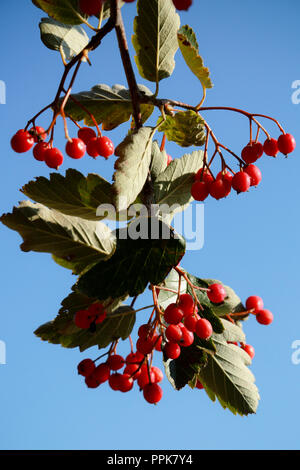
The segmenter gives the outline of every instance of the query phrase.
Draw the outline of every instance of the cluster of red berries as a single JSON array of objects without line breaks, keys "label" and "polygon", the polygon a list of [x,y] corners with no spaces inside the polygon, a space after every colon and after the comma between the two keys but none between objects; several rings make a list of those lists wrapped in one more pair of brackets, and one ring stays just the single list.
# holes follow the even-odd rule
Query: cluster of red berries
[{"label": "cluster of red berries", "polygon": [[94,332],[96,328],[96,325],[102,323],[105,319],[107,314],[104,307],[101,303],[97,302],[92,304],[86,309],[77,311],[74,317],[74,322],[78,328],[84,329],[88,329],[92,332]]},{"label": "cluster of red berries", "polygon": [[[108,380],[109,385],[114,391],[129,392],[133,387],[135,380],[142,392],[146,401],[152,404],[158,403],[162,399],[163,392],[158,383],[162,381],[163,377],[163,373],[158,367],[150,365],[147,361],[145,356],[139,352],[132,352],[124,359],[121,355],[115,354],[109,355],[107,361],[96,366],[94,361],[90,359],[85,359],[78,364],[78,373],[85,377],[85,383],[90,388],[96,388]],[[123,368],[122,374],[119,370]]]},{"label": "cluster of red berries", "polygon": [[233,188],[238,193],[249,191],[250,186],[257,186],[260,182],[262,178],[260,169],[254,163],[264,154],[275,157],[280,152],[286,155],[290,153],[295,149],[296,145],[294,137],[290,134],[282,134],[277,140],[273,138],[267,139],[263,145],[259,142],[253,142],[244,147],[242,151],[241,156],[244,162],[239,172],[233,174],[225,169],[219,172],[215,178],[210,169],[201,168],[194,176],[194,182],[191,189],[191,194],[196,201],[204,201],[209,195],[218,200],[228,196]]},{"label": "cluster of red berries", "polygon": [[[44,129],[37,125],[28,131],[23,129],[19,130],[11,139],[11,146],[14,151],[18,153],[25,153],[33,147],[33,155],[36,160],[45,162],[48,167],[58,169],[63,162],[64,158],[62,153],[59,149],[52,147],[51,142],[45,142],[47,135]],[[66,154],[73,159],[81,159],[86,153],[94,158],[102,156],[106,159],[114,153],[114,147],[113,143],[108,137],[102,136],[97,136],[94,130],[88,127],[83,127],[78,130],[78,137],[68,141],[66,145]]]},{"label": "cluster of red berries", "polygon": [[192,4],[192,0],[172,0],[174,5],[176,9],[181,10],[188,10]]}]

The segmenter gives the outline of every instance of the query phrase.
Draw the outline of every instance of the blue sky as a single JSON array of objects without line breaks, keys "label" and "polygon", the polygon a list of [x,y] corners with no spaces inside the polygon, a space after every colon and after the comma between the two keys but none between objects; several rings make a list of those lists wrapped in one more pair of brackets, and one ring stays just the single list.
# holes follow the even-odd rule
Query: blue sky
[{"label": "blue sky", "polygon": [[[256,355],[251,367],[261,394],[261,401],[256,415],[242,418],[222,409],[218,403],[212,403],[202,390],[175,392],[165,378],[163,384],[164,396],[158,407],[147,405],[137,390],[127,394],[114,393],[106,386],[96,390],[88,390],[76,373],[76,365],[84,357],[97,355],[96,348],[84,354],[42,342],[32,334],[36,328],[56,315],[61,300],[68,294],[74,279],[70,272],[54,264],[48,254],[21,253],[18,247],[21,241],[17,233],[1,227],[1,275],[2,304],[0,320],[0,340],[5,341],[7,350],[7,365],[0,365],[0,449],[299,449],[298,419],[299,415],[300,367],[291,363],[292,342],[300,337],[299,304],[299,230],[298,203],[300,194],[299,175],[299,149],[287,159],[280,155],[276,160],[264,155],[259,163],[264,178],[259,187],[239,196],[233,195],[222,201],[208,200],[205,204],[205,244],[201,251],[187,253],[182,263],[185,269],[200,277],[216,278],[233,287],[243,300],[253,293],[262,296],[268,309],[274,312],[275,322],[269,327],[260,326],[252,317],[244,326],[248,342],[255,347]],[[232,106],[276,117],[299,142],[300,105],[291,104],[292,82],[300,78],[299,1],[267,0],[202,2],[196,0],[188,13],[181,13],[182,24],[190,24],[197,33],[201,53],[210,71],[215,87],[208,91],[206,106]],[[0,105],[2,170],[1,175],[1,212],[7,212],[23,198],[18,189],[37,175],[50,175],[48,169],[32,158],[30,154],[16,155],[10,148],[10,138],[17,129],[24,127],[27,120],[53,98],[62,70],[59,55],[45,48],[39,38],[38,22],[44,14],[29,2],[12,1],[1,3],[2,60],[0,77],[7,85],[7,105]],[[98,83],[126,83],[116,50],[116,42],[114,36],[103,40],[103,46],[94,53],[92,69],[85,64],[80,71],[74,90],[85,90]],[[209,111],[204,115],[221,141],[237,152],[248,142],[248,123],[244,117],[222,111]],[[160,96],[196,103],[201,95],[200,87],[177,53],[175,75],[161,83]],[[87,157],[78,162],[68,161],[61,167],[62,174],[70,165],[83,173],[96,172],[111,180],[114,159],[93,161]],[[136,3],[122,8],[129,37]],[[125,136],[125,125],[109,134],[117,144]],[[167,143],[167,152],[179,158],[186,150]],[[58,126],[55,144],[62,149],[65,145],[62,128]],[[279,135],[276,127],[265,122],[274,137]],[[49,114],[39,122],[47,126]],[[127,343],[119,350],[127,353]],[[153,85],[138,79],[152,89]],[[141,312],[140,323],[146,318]]]}]

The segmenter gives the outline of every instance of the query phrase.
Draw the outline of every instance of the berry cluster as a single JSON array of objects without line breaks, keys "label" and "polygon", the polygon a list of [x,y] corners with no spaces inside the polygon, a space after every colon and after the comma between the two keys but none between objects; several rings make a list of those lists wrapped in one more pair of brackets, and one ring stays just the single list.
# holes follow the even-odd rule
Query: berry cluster
[{"label": "berry cluster", "polygon": [[[23,153],[29,151],[34,145],[33,152],[34,158],[38,161],[44,161],[49,168],[58,169],[63,162],[64,158],[62,153],[59,149],[52,146],[52,140],[45,142],[47,135],[46,131],[41,126],[36,126],[28,131],[23,129],[19,130],[11,139],[11,146],[14,151],[18,153]],[[78,130],[78,138],[68,139],[65,150],[67,155],[74,159],[81,159],[86,153],[94,158],[101,156],[106,159],[114,153],[114,147],[113,143],[108,137],[102,136],[97,136],[94,130],[88,127],[83,127]]]},{"label": "berry cluster", "polygon": [[290,153],[295,149],[296,145],[294,137],[290,134],[283,134],[276,140],[272,138],[266,140],[263,145],[259,142],[251,142],[242,149],[240,163],[240,171],[235,173],[224,163],[222,170],[215,178],[209,167],[200,169],[194,176],[194,182],[191,188],[191,194],[196,201],[204,201],[209,195],[218,200],[228,196],[233,188],[238,193],[249,191],[250,186],[257,186],[260,182],[262,178],[260,169],[254,163],[264,154],[275,157],[280,152],[286,155]]}]

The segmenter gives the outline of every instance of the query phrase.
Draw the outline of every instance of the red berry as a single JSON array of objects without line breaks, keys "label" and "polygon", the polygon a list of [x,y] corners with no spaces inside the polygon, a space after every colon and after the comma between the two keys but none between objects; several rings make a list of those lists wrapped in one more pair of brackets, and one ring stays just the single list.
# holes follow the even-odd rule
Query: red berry
[{"label": "red berry", "polygon": [[114,153],[114,146],[112,141],[107,137],[103,137],[105,136],[97,138],[97,148],[99,155],[105,157],[103,158],[107,158]]},{"label": "red berry", "polygon": [[86,150],[88,154],[89,155],[94,158],[98,157],[99,155],[99,153],[97,147],[97,137],[94,137],[90,139],[86,146]]},{"label": "red berry", "polygon": [[120,380],[121,374],[119,373],[113,373],[115,374],[111,374],[108,380],[109,382],[109,386],[115,391],[121,390],[120,389]]},{"label": "red berry", "polygon": [[99,382],[99,384],[103,383],[109,379],[110,375],[110,369],[108,365],[104,363],[98,365],[93,373],[93,377]]},{"label": "red berry", "polygon": [[264,310],[259,310],[256,315],[256,319],[260,324],[267,325],[271,324],[273,321],[273,316],[272,312],[266,309],[262,309]]},{"label": "red berry", "polygon": [[124,358],[122,356],[118,355],[114,354],[116,355],[111,355],[107,360],[107,364],[110,369],[116,371],[120,369],[124,366],[125,362]]},{"label": "red berry", "polygon": [[144,355],[139,352],[135,352],[137,353],[130,353],[126,358],[126,364],[138,364],[144,360]]},{"label": "red berry", "polygon": [[129,391],[133,388],[133,378],[131,378],[129,374],[123,373],[119,378],[119,388],[121,392],[125,393]]},{"label": "red berry", "polygon": [[124,372],[124,374],[128,374],[128,375],[132,376],[132,379],[135,380],[141,375],[141,369],[139,365],[137,364],[129,364],[125,367]]},{"label": "red berry", "polygon": [[171,303],[166,309],[164,313],[164,318],[167,323],[176,325],[182,321],[184,314],[184,313],[175,303]]},{"label": "red berry", "polygon": [[176,343],[171,342],[167,342],[164,347],[164,351],[166,355],[169,359],[175,359],[179,357],[181,352],[181,350],[180,346]]},{"label": "red berry", "polygon": [[218,173],[216,178],[217,180],[221,179],[231,184],[232,184],[233,175],[230,172],[226,171],[222,171]]},{"label": "red berry", "polygon": [[171,163],[172,159],[172,158],[168,153],[167,155],[167,166]]},{"label": "red berry", "polygon": [[143,338],[139,338],[137,341],[136,345],[137,349],[141,354],[146,355],[152,352],[152,351],[154,347],[154,343],[152,338],[148,338],[144,339]]},{"label": "red berry", "polygon": [[251,296],[247,298],[246,303],[246,309],[249,310],[254,309],[254,313],[256,313],[260,310],[262,310],[264,305],[263,302],[262,298],[261,298],[258,296]]},{"label": "red berry", "polygon": [[201,319],[197,321],[196,328],[196,332],[197,336],[201,339],[205,339],[206,340],[210,338],[213,332],[212,326],[210,322],[206,319],[202,318]]},{"label": "red berry", "polygon": [[86,152],[86,146],[84,142],[81,139],[77,138],[73,138],[72,140],[67,142],[66,147],[66,151],[67,155],[74,159],[79,159],[83,157]]},{"label": "red berry", "polygon": [[230,193],[231,189],[231,184],[227,181],[223,179],[216,179],[215,181],[210,184],[210,189],[209,187],[210,194],[212,197],[218,200],[225,197]]},{"label": "red berry", "polygon": [[179,298],[178,306],[183,310],[184,314],[185,315],[193,313],[194,309],[194,301],[193,297],[189,294],[181,294]]},{"label": "red berry", "polygon": [[79,7],[82,12],[83,13],[89,16],[94,15],[98,15],[100,12],[102,5],[103,1],[101,0],[79,0]]},{"label": "red berry", "polygon": [[198,314],[193,314],[186,316],[184,319],[184,324],[187,329],[192,332],[195,332],[196,330],[196,326],[197,322],[200,318]]},{"label": "red berry", "polygon": [[203,389],[204,388],[202,384],[199,380],[197,380],[196,387],[198,389]]},{"label": "red berry", "polygon": [[242,345],[242,349],[251,357],[252,360],[255,355],[255,351],[253,347],[253,346],[247,344],[243,346]]},{"label": "red berry", "polygon": [[218,284],[214,283],[216,284],[211,284],[209,287],[209,289],[211,290],[207,291],[207,295],[210,301],[214,303],[222,303],[227,296],[227,294],[225,289],[222,284]]},{"label": "red berry", "polygon": [[173,0],[173,3],[176,9],[181,10],[188,10],[192,4],[192,0]]},{"label": "red berry", "polygon": [[156,376],[154,372],[152,371],[150,371],[150,381],[149,378],[149,374],[148,370],[147,365],[143,368],[142,367],[141,373],[137,380],[138,386],[142,389],[147,385],[150,383],[154,383],[156,382],[155,378]]},{"label": "red berry", "polygon": [[159,336],[159,337],[155,344],[155,350],[162,352],[160,351],[162,351],[161,347],[162,341],[162,336]]},{"label": "red berry", "polygon": [[162,381],[163,379],[163,373],[158,367],[154,366],[152,366],[150,370],[153,373],[155,377],[154,382],[157,383]]},{"label": "red berry", "polygon": [[74,321],[77,327],[83,329],[89,329],[90,325],[92,321],[89,312],[86,310],[80,310],[78,311],[77,311],[74,317]]},{"label": "red berry", "polygon": [[196,174],[194,176],[194,181],[202,181],[206,183],[210,183],[214,181],[214,179],[210,171],[206,169],[207,170],[203,170],[203,168],[200,168]]},{"label": "red berry", "polygon": [[87,145],[89,141],[93,138],[96,138],[96,134],[94,130],[91,128],[87,127],[83,127],[79,129],[77,134],[79,139],[80,139]]},{"label": "red berry", "polygon": [[165,333],[168,340],[172,342],[179,342],[182,337],[182,333],[181,328],[177,325],[173,325],[171,324],[166,328]]},{"label": "red berry", "polygon": [[31,149],[34,144],[34,139],[32,135],[28,132],[22,129],[21,129],[12,137],[11,142],[11,146],[14,151],[18,153],[24,153]]},{"label": "red berry", "polygon": [[45,161],[45,151],[48,149],[50,149],[50,144],[45,142],[40,142],[36,144],[33,149],[33,155],[36,160],[41,161]]},{"label": "red berry", "polygon": [[161,388],[158,384],[154,383],[149,383],[151,384],[146,385],[143,390],[143,394],[146,401],[152,404],[158,403],[161,399],[163,394],[163,392]]},{"label": "red berry", "polygon": [[85,378],[85,382],[89,389],[90,388],[97,388],[100,384],[94,376],[93,373],[92,374],[88,376]]},{"label": "red berry", "polygon": [[250,177],[247,173],[243,171],[238,171],[234,176],[232,182],[232,187],[239,193],[248,191],[251,185],[251,181]]},{"label": "red berry", "polygon": [[243,160],[248,164],[254,163],[255,161],[263,155],[263,148],[262,143],[258,142],[256,143],[252,143],[243,148],[241,155]]},{"label": "red berry", "polygon": [[77,367],[78,373],[79,374],[85,377],[89,376],[94,371],[96,367],[94,363],[95,362],[90,359],[85,359],[79,363]]},{"label": "red berry", "polygon": [[146,339],[149,335],[152,329],[151,325],[149,324],[144,324],[140,326],[138,332],[138,336],[143,339]]},{"label": "red berry", "polygon": [[253,186],[257,186],[260,182],[262,178],[262,175],[260,169],[256,166],[252,164],[249,164],[251,165],[247,165],[244,169],[244,173],[245,171],[250,177],[250,185]]},{"label": "red berry", "polygon": [[182,347],[187,347],[194,343],[194,336],[193,332],[189,331],[183,324],[181,328],[182,333],[182,337],[180,341],[179,340],[179,345]]},{"label": "red berry", "polygon": [[194,182],[191,188],[191,194],[193,198],[197,201],[203,201],[208,197],[209,193],[209,184],[204,182],[205,181],[198,181]]},{"label": "red berry", "polygon": [[46,163],[48,167],[56,169],[60,168],[59,167],[63,162],[63,156],[61,152],[56,148],[51,148],[45,151],[45,163]]},{"label": "red berry", "polygon": [[44,141],[47,137],[47,133],[46,133],[44,128],[40,126],[35,126],[37,127],[32,127],[29,132],[33,136],[34,140],[36,143],[42,141]]},{"label": "red berry", "polygon": [[268,139],[264,142],[263,149],[266,154],[266,155],[274,157],[278,154],[279,151],[278,146],[277,140],[273,138],[269,139]]},{"label": "red berry", "polygon": [[296,144],[295,138],[290,134],[284,134],[280,135],[277,142],[279,151],[284,154],[286,155],[294,151]]}]

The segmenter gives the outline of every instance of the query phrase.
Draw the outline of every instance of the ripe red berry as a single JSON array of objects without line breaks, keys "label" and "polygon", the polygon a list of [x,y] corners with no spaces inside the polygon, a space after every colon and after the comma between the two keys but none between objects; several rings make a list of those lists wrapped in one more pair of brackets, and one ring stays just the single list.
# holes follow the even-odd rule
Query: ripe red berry
[{"label": "ripe red berry", "polygon": [[263,149],[266,154],[266,155],[274,157],[278,154],[279,151],[278,146],[277,140],[273,138],[269,139],[268,139],[264,142]]},{"label": "ripe red berry", "polygon": [[253,346],[246,344],[247,345],[243,345],[242,348],[251,358],[252,360],[255,355],[255,351],[253,347]]},{"label": "ripe red berry", "polygon": [[118,380],[119,380],[119,390],[124,393],[125,393],[131,390],[133,387],[134,381],[133,383],[133,378],[131,378],[129,374],[124,373],[122,374],[121,374]]},{"label": "ripe red berry", "polygon": [[253,186],[257,186],[260,182],[262,178],[262,175],[260,169],[256,166],[252,164],[249,164],[251,165],[247,165],[244,169],[244,173],[245,171],[250,177],[250,185]]},{"label": "ripe red berry", "polygon": [[289,154],[289,153],[293,152],[296,146],[296,142],[294,137],[290,134],[284,134],[280,135],[277,142],[279,151],[285,155]]},{"label": "ripe red berry", "polygon": [[74,321],[77,327],[83,329],[89,329],[92,320],[88,311],[86,310],[81,310],[77,311],[74,317]]},{"label": "ripe red berry", "polygon": [[138,377],[137,382],[140,389],[143,389],[147,384],[156,382],[156,376],[154,372],[150,370],[150,381],[149,378],[149,374],[147,365],[144,366],[146,367],[142,367],[140,376]]},{"label": "ripe red berry", "polygon": [[99,156],[99,153],[97,147],[97,137],[94,137],[90,139],[86,146],[86,150],[89,156],[95,158]]},{"label": "ripe red berry", "polygon": [[126,358],[126,364],[137,364],[141,363],[144,359],[144,355],[137,351],[136,353],[130,353]]},{"label": "ripe red berry", "polygon": [[194,181],[202,181],[206,183],[210,183],[214,181],[214,179],[210,171],[206,169],[200,168],[196,174],[194,176]]},{"label": "ripe red berry", "polygon": [[63,162],[63,156],[59,149],[55,148],[51,148],[45,151],[45,163],[46,163],[48,167],[56,169],[60,168],[59,167]]},{"label": "ripe red berry", "polygon": [[203,389],[204,388],[202,384],[199,380],[197,380],[196,387],[198,389]]},{"label": "ripe red berry", "polygon": [[263,325],[268,325],[272,323],[273,321],[273,316],[272,312],[266,309],[262,309],[264,310],[259,310],[256,315],[256,319],[258,322],[259,323]]},{"label": "ripe red berry", "polygon": [[102,5],[103,1],[101,0],[79,0],[79,7],[82,12],[83,13],[89,16],[96,15],[98,15],[100,12]]},{"label": "ripe red berry", "polygon": [[97,138],[97,143],[96,145],[99,155],[105,157],[103,158],[107,158],[114,153],[114,146],[112,141],[107,137],[104,136],[102,137]]},{"label": "ripe red berry", "polygon": [[84,142],[81,139],[77,138],[73,138],[72,140],[67,142],[66,147],[66,151],[67,155],[74,159],[79,159],[83,157],[86,152],[86,146]]},{"label": "ripe red berry", "polygon": [[120,369],[124,366],[125,362],[124,358],[122,356],[115,354],[116,355],[111,355],[107,360],[107,364],[110,369],[116,371]]},{"label": "ripe red berry", "polygon": [[263,309],[264,304],[262,298],[258,296],[251,296],[247,298],[246,303],[246,309],[249,310],[254,309],[254,313],[257,313],[258,311]]},{"label": "ripe red berry", "polygon": [[184,314],[184,313],[175,303],[171,303],[166,309],[164,313],[164,318],[167,323],[176,325],[182,321]]},{"label": "ripe red berry", "polygon": [[42,141],[44,141],[47,137],[47,133],[46,133],[44,128],[40,126],[35,126],[37,127],[32,127],[29,131],[29,133],[33,136],[34,140],[36,143]]},{"label": "ripe red berry", "polygon": [[168,153],[167,155],[167,166],[170,164],[173,159],[172,158]]},{"label": "ripe red berry", "polygon": [[45,151],[50,148],[50,144],[45,142],[40,142],[36,144],[33,149],[33,155],[36,160],[41,161],[45,161]]},{"label": "ripe red berry", "polygon": [[88,376],[85,378],[85,382],[89,389],[90,388],[97,388],[100,384],[94,376],[93,373],[92,374]]},{"label": "ripe red berry", "polygon": [[162,352],[160,351],[162,351],[161,347],[162,343],[162,336],[159,336],[159,337],[155,344],[155,350]]},{"label": "ripe red berry", "polygon": [[181,328],[177,325],[172,325],[172,324],[168,326],[165,331],[166,337],[168,340],[175,343],[180,341],[182,337],[182,333]]},{"label": "ripe red berry", "polygon": [[226,171],[220,171],[217,175],[216,179],[218,180],[221,179],[227,182],[231,185],[232,183],[233,176],[230,172]]},{"label": "ripe red berry", "polygon": [[181,327],[182,335],[181,340],[180,338],[179,345],[182,347],[187,347],[194,343],[194,336],[193,332],[189,331],[183,324]]},{"label": "ripe red berry", "polygon": [[214,283],[216,284],[211,284],[209,287],[209,289],[211,290],[207,291],[207,295],[210,301],[214,303],[222,303],[226,297],[227,295],[226,291],[222,284],[220,284]]},{"label": "ripe red berry", "polygon": [[231,184],[227,181],[222,178],[218,179],[217,179],[211,183],[209,188],[210,194],[212,197],[218,200],[225,197],[230,194],[231,188]]},{"label": "ripe red berry", "polygon": [[205,339],[206,340],[210,338],[213,332],[212,326],[210,322],[207,319],[201,318],[197,321],[196,328],[196,332],[197,336],[201,339]]},{"label": "ripe red berry", "polygon": [[79,129],[77,134],[79,139],[80,139],[87,145],[89,141],[93,138],[96,138],[96,134],[94,130],[91,128],[87,127],[83,127]]},{"label": "ripe red berry", "polygon": [[192,4],[192,0],[173,0],[173,3],[176,9],[181,10],[188,10]]},{"label": "ripe red berry", "polygon": [[94,363],[95,362],[90,359],[84,359],[79,363],[77,367],[78,373],[79,374],[85,377],[89,376],[94,371],[96,367]]},{"label": "ripe red berry", "polygon": [[127,375],[132,376],[133,381],[134,380],[138,379],[138,378],[141,374],[141,369],[139,365],[137,364],[129,364],[125,367],[124,372],[124,374],[129,374]]},{"label": "ripe red berry", "polygon": [[241,153],[242,159],[248,164],[254,163],[255,161],[263,155],[263,145],[259,142],[255,143],[248,144],[246,147],[244,147]]},{"label": "ripe red berry", "polygon": [[154,342],[153,337],[149,337],[151,338],[144,338],[146,339],[140,338],[138,339],[136,345],[137,351],[144,355],[151,353],[154,347]]},{"label": "ripe red berry", "polygon": [[208,197],[209,193],[209,184],[203,181],[197,181],[195,182],[194,182],[191,188],[191,194],[193,198],[197,201],[203,201]]},{"label": "ripe red berry", "polygon": [[152,329],[151,325],[149,324],[144,324],[140,326],[138,332],[138,336],[143,339],[146,339],[149,335]]},{"label": "ripe red berry", "polygon": [[110,375],[110,369],[108,365],[104,363],[98,365],[93,373],[93,377],[99,382],[99,384],[103,383],[109,379]]},{"label": "ripe red berry", "polygon": [[158,403],[161,399],[163,394],[163,392],[161,388],[158,384],[154,383],[149,383],[151,384],[146,385],[143,390],[143,394],[146,401],[152,404]]},{"label": "ripe red berry", "polygon": [[32,135],[28,132],[22,129],[21,129],[12,137],[11,142],[11,146],[14,151],[18,153],[24,153],[31,149],[34,144],[34,139]]},{"label": "ripe red berry", "polygon": [[111,374],[108,380],[109,384],[110,387],[115,391],[121,390],[120,389],[120,378],[121,374],[117,372],[118,373]]},{"label": "ripe red berry", "polygon": [[194,309],[194,301],[193,297],[189,294],[181,294],[179,298],[179,300],[178,304],[179,308],[183,310],[185,316],[189,314],[193,313]]},{"label": "ripe red berry", "polygon": [[154,366],[152,366],[150,370],[153,373],[155,377],[154,382],[157,383],[162,381],[163,379],[163,373],[158,367]]},{"label": "ripe red berry", "polygon": [[251,181],[250,177],[247,173],[243,171],[238,171],[234,176],[232,182],[232,187],[239,193],[248,191],[251,185]]},{"label": "ripe red berry", "polygon": [[192,332],[195,332],[196,330],[196,326],[197,322],[200,318],[198,314],[196,313],[197,314],[192,314],[185,317],[184,320],[184,324],[187,329]]},{"label": "ripe red berry", "polygon": [[166,355],[169,359],[175,359],[179,357],[181,353],[181,349],[179,345],[177,343],[169,342],[167,343],[166,343],[164,347],[164,351]]}]

